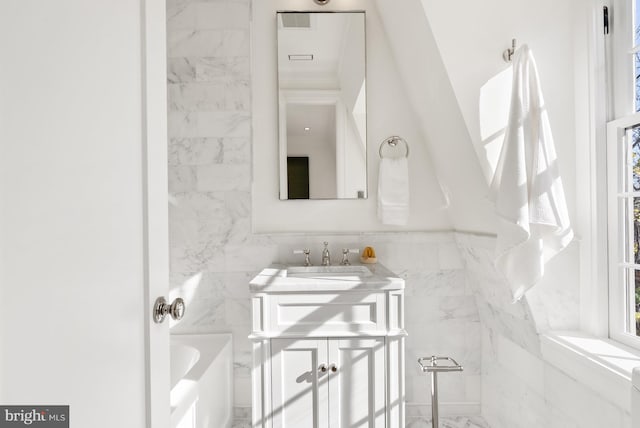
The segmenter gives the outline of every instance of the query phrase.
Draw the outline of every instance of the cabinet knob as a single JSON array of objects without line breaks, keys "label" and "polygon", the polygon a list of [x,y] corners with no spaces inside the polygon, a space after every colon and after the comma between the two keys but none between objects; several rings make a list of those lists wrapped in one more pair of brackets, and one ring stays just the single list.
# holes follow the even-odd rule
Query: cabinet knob
[{"label": "cabinet knob", "polygon": [[327,372],[328,369],[327,365],[323,363],[319,367],[319,371],[323,373]]},{"label": "cabinet knob", "polygon": [[334,363],[332,364],[331,364],[330,368],[331,372],[335,373],[338,370],[336,364]]}]

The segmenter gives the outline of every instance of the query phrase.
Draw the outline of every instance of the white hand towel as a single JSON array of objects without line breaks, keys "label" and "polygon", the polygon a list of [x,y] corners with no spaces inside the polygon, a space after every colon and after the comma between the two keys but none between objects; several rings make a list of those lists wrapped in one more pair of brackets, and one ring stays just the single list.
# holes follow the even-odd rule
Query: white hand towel
[{"label": "white hand towel", "polygon": [[491,187],[491,194],[496,203],[496,210],[499,217],[496,266],[506,277],[512,289],[514,301],[518,300],[543,277],[545,263],[566,247],[573,238],[552,135],[538,77],[535,61],[529,48],[524,44],[516,53],[513,68],[513,81],[509,119],[499,160]]},{"label": "white hand towel", "polygon": [[383,224],[394,225],[407,225],[409,214],[409,185],[408,162],[406,157],[401,158],[382,158],[380,164],[378,182],[378,218]]}]

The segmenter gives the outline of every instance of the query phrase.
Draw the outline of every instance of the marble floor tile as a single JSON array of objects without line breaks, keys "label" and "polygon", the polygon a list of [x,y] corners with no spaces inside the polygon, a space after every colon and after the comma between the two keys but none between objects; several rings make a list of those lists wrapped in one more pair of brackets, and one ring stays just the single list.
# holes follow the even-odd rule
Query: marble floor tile
[{"label": "marble floor tile", "polygon": [[[449,416],[440,418],[440,428],[490,428],[490,427],[481,416],[472,416],[468,417],[464,416]],[[408,418],[406,428],[432,428],[431,418]]]},{"label": "marble floor tile", "polygon": [[[479,416],[466,417],[462,416],[440,418],[440,428],[490,428],[490,426]],[[408,418],[406,426],[408,428],[432,428],[431,419],[417,418]],[[233,421],[232,428],[251,428],[251,423],[247,420],[243,418],[238,418]]]}]

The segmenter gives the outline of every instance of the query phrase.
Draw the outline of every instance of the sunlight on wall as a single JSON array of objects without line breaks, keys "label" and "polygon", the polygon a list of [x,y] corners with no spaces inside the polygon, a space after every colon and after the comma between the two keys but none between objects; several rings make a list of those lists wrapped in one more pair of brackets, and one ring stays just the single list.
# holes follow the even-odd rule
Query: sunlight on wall
[{"label": "sunlight on wall", "polygon": [[492,181],[497,165],[508,120],[511,92],[511,87],[513,72],[512,67],[508,67],[485,83],[480,89],[479,108],[480,131],[481,135],[480,142],[475,144],[475,148],[483,173],[488,184]]},{"label": "sunlight on wall", "polygon": [[366,150],[366,86],[366,80],[363,80],[362,84],[359,91],[355,104],[352,110],[352,114],[354,118],[362,146],[363,146],[363,150]]},{"label": "sunlight on wall", "polygon": [[[193,301],[196,295],[196,292],[201,282],[203,275],[202,271],[191,276],[181,284],[177,287],[172,288],[169,293],[169,301],[173,302],[175,298],[182,297],[184,301],[187,309]],[[169,320],[170,324],[170,328],[174,326],[180,322],[170,318]]]},{"label": "sunlight on wall", "polygon": [[189,379],[180,379],[178,383],[173,387],[170,393],[170,405],[172,409],[182,405],[188,400],[193,402],[187,414],[195,408],[195,403],[197,400],[197,381]]}]

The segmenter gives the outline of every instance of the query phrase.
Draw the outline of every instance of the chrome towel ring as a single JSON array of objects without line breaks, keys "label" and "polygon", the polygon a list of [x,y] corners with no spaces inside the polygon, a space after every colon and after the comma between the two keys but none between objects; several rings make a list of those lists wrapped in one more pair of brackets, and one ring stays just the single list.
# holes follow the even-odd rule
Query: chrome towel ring
[{"label": "chrome towel ring", "polygon": [[382,141],[382,142],[379,147],[379,154],[380,158],[384,158],[382,151],[384,146],[387,145],[391,146],[391,147],[395,148],[398,144],[400,142],[404,143],[406,151],[405,157],[407,157],[408,159],[409,153],[409,147],[407,142],[402,137],[396,136],[391,136]]}]

